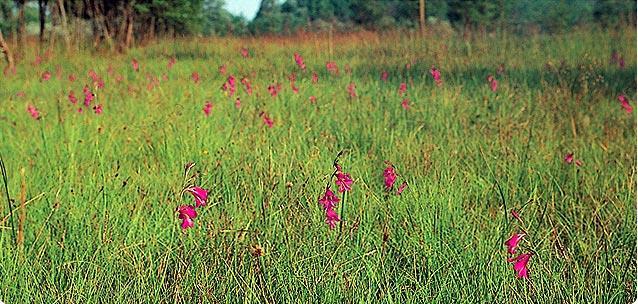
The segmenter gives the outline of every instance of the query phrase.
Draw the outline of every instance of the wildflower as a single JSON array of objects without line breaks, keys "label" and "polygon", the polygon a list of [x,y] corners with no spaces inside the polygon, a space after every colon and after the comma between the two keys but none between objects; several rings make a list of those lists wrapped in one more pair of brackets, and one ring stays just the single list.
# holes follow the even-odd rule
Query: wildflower
[{"label": "wildflower", "polygon": [[241,82],[244,86],[244,88],[246,92],[248,95],[252,95],[252,89],[251,84],[247,78],[245,77],[244,76],[241,80]]},{"label": "wildflower", "polygon": [[404,181],[399,187],[397,190],[396,195],[401,195],[404,190],[406,189],[407,185],[408,185],[406,181]]},{"label": "wildflower", "polygon": [[521,254],[514,258],[510,259],[508,259],[508,262],[513,263],[513,267],[516,274],[518,278],[528,278],[528,272],[527,265],[532,255],[532,253],[524,253],[526,254]]},{"label": "wildflower", "polygon": [[236,80],[234,76],[233,75],[229,75],[231,76],[228,76],[227,80],[222,86],[222,90],[226,92],[231,96],[233,96],[236,90]]},{"label": "wildflower", "polygon": [[399,90],[398,91],[400,96],[404,95],[407,91],[407,84],[403,82],[402,82],[399,87]]},{"label": "wildflower", "polygon": [[330,61],[326,63],[326,68],[328,71],[329,72],[335,75],[338,75],[339,71],[337,64],[333,61]]},{"label": "wildflower", "polygon": [[383,172],[384,182],[386,190],[390,190],[393,186],[397,178],[397,174],[396,174],[393,166],[389,164],[389,166],[385,168]]},{"label": "wildflower", "polygon": [[354,83],[352,82],[348,85],[347,90],[348,92],[350,97],[352,98],[356,98],[357,96],[356,91],[356,87]]},{"label": "wildflower", "polygon": [[76,78],[77,79],[75,75],[73,74],[71,74],[68,76],[68,80],[71,82],[75,82]]},{"label": "wildflower", "polygon": [[324,209],[331,209],[335,207],[339,203],[340,199],[334,194],[330,188],[326,188],[326,190],[323,196],[319,198],[318,202],[322,205]]},{"label": "wildflower", "polygon": [[200,76],[198,72],[194,71],[193,73],[192,71],[191,79],[197,84],[198,84],[200,80]]},{"label": "wildflower", "polygon": [[272,128],[274,123],[274,121],[269,117],[267,113],[263,112],[261,112],[260,115],[261,116],[264,123],[266,125],[270,128]]},{"label": "wildflower", "polygon": [[330,229],[334,229],[336,227],[336,223],[340,221],[341,220],[339,216],[336,211],[332,208],[325,210],[326,222],[329,225]]},{"label": "wildflower", "polygon": [[406,110],[410,109],[409,108],[409,100],[410,99],[406,98],[401,102],[401,106]]},{"label": "wildflower", "polygon": [[309,99],[311,104],[316,104],[317,100],[315,96],[310,96]]},{"label": "wildflower", "polygon": [[227,70],[226,65],[222,65],[220,66],[219,66],[218,70],[221,75],[225,75]]},{"label": "wildflower", "polygon": [[305,71],[306,67],[305,62],[304,64],[303,58],[301,55],[296,52],[294,54],[294,59],[297,65],[300,69]]},{"label": "wildflower", "polygon": [[246,48],[244,47],[240,49],[240,52],[243,58],[248,58],[249,56],[249,50]]},{"label": "wildflower", "polygon": [[101,114],[103,110],[101,105],[99,104],[93,107],[94,113],[98,115]]},{"label": "wildflower", "polygon": [[380,79],[385,82],[387,82],[387,80],[389,75],[387,71],[383,71],[381,74],[381,75]]},{"label": "wildflower", "polygon": [[293,92],[293,93],[298,94],[299,92],[299,88],[295,86],[294,82],[292,83],[291,84],[291,88]]},{"label": "wildflower", "polygon": [[488,75],[487,80],[491,90],[493,91],[491,92],[496,92],[498,86],[498,82],[495,77],[491,76],[493,75]]},{"label": "wildflower", "polygon": [[351,179],[350,174],[349,174],[342,172],[341,168],[338,164],[337,166],[336,179],[335,183],[338,187],[338,191],[341,192],[351,191],[351,185],[353,184],[353,180]]},{"label": "wildflower", "polygon": [[511,254],[515,254],[516,252],[516,248],[521,239],[525,236],[525,233],[517,233],[519,234],[514,234],[504,243],[508,248],[508,252]]},{"label": "wildflower", "polygon": [[75,96],[73,91],[70,91],[69,95],[68,96],[69,101],[73,104],[77,104],[77,100],[76,96]]},{"label": "wildflower", "polygon": [[195,209],[196,208],[191,205],[183,205],[178,207],[176,211],[179,213],[178,218],[182,220],[181,227],[183,229],[192,228],[194,225],[193,219],[197,217],[197,213]]},{"label": "wildflower", "polygon": [[83,92],[85,96],[84,103],[84,105],[88,107],[93,100],[95,96],[89,89],[87,85],[83,88]]},{"label": "wildflower", "polygon": [[272,97],[276,97],[278,93],[281,89],[281,86],[282,85],[273,83],[274,84],[272,84],[268,86],[268,90],[269,92]]},{"label": "wildflower", "polygon": [[49,71],[45,71],[45,73],[44,71],[41,77],[43,81],[47,81],[50,80],[51,76],[52,76],[50,72]]},{"label": "wildflower", "polygon": [[579,167],[583,165],[583,162],[580,160],[576,160],[575,163],[575,165]]},{"label": "wildflower", "polygon": [[313,72],[312,77],[312,83],[314,84],[318,83],[318,74],[315,72]]},{"label": "wildflower", "polygon": [[625,61],[623,57],[621,56],[619,59],[618,64],[620,69],[624,69],[625,67]]},{"label": "wildflower", "polygon": [[132,59],[131,63],[133,68],[135,72],[139,72],[139,63],[136,59]]},{"label": "wildflower", "polygon": [[432,66],[430,70],[431,75],[433,78],[437,86],[441,86],[442,84],[441,75],[440,71],[433,66]]},{"label": "wildflower", "polygon": [[572,163],[574,159],[573,153],[569,153],[567,154],[566,154],[564,158],[564,162],[568,164],[572,164]]},{"label": "wildflower", "polygon": [[213,107],[213,104],[209,101],[204,105],[203,109],[204,115],[208,117],[210,114]]},{"label": "wildflower", "polygon": [[171,68],[175,65],[176,61],[176,58],[174,57],[170,57],[172,58],[169,58],[167,65],[167,69],[173,69]]},{"label": "wildflower", "polygon": [[40,116],[38,111],[36,107],[32,105],[28,105],[27,110],[33,119],[39,120]]},{"label": "wildflower", "polygon": [[239,97],[237,97],[235,101],[235,106],[238,110],[241,106],[241,101]]},{"label": "wildflower", "polygon": [[195,199],[195,207],[198,207],[205,206],[207,203],[208,194],[208,190],[202,188],[197,186],[186,188],[185,191],[191,193]]},{"label": "wildflower", "polygon": [[631,113],[633,109],[629,102],[629,101],[624,94],[622,94],[618,96],[618,99],[621,104],[621,105],[623,108],[627,113]]},{"label": "wildflower", "polygon": [[24,91],[20,91],[16,93],[16,97],[21,97],[19,98],[24,97],[26,96],[26,95]]}]

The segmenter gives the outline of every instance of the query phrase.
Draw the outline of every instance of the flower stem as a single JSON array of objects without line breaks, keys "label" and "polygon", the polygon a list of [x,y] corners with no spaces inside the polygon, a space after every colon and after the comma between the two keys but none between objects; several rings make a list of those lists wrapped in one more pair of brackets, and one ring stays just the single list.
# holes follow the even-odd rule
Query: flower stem
[{"label": "flower stem", "polygon": [[344,217],[345,207],[346,195],[347,191],[344,191],[342,197],[342,202],[340,214],[339,232],[340,236],[342,232],[343,223],[345,219]]}]

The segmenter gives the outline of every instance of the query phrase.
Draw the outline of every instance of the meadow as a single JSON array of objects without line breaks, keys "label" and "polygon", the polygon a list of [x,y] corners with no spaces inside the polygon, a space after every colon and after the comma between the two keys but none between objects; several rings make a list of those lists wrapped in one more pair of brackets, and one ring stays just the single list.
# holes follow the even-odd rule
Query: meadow
[{"label": "meadow", "polygon": [[[342,303],[479,303],[626,303],[636,300],[636,112],[636,68],[635,27],[613,29],[583,28],[561,34],[521,36],[504,33],[463,35],[449,31],[430,31],[424,38],[412,32],[306,35],[287,38],[195,38],[161,41],[119,55],[82,48],[73,51],[28,49],[16,71],[0,78],[0,153],[4,169],[0,210],[0,300],[6,303]],[[526,277],[518,278],[505,243],[513,234],[525,232],[515,253],[530,253]],[[332,230],[320,201],[328,184],[341,201],[333,207],[341,219]],[[197,207],[195,219],[176,209],[193,204],[192,185],[208,190],[206,205]],[[350,192],[337,192],[334,161],[353,179]],[[396,181],[386,189],[386,169],[391,167]],[[295,52],[301,56],[304,64],[295,61]],[[436,82],[432,67],[441,73]]]}]

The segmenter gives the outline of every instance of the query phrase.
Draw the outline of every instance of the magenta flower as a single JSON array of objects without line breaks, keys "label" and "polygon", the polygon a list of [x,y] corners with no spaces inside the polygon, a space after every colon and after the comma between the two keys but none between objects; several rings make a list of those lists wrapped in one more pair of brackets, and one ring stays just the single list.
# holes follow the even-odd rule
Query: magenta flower
[{"label": "magenta flower", "polygon": [[228,94],[228,95],[233,96],[236,90],[236,80],[234,76],[233,75],[229,75],[226,82],[222,85],[222,90]]},{"label": "magenta flower", "polygon": [[400,96],[404,95],[407,91],[407,84],[403,82],[402,82],[399,87],[398,92]]},{"label": "magenta flower", "polygon": [[296,52],[294,54],[294,59],[297,65],[300,69],[305,71],[306,70],[306,66],[305,64],[302,56]]},{"label": "magenta flower", "polygon": [[76,96],[75,96],[73,91],[70,91],[69,95],[68,96],[69,101],[73,104],[77,104],[77,100]]},{"label": "magenta flower", "polygon": [[491,92],[496,92],[496,91],[498,87],[498,82],[495,77],[491,76],[493,75],[488,75],[487,80],[491,90],[493,91]]},{"label": "magenta flower", "polygon": [[332,208],[330,208],[325,210],[326,222],[329,226],[330,229],[334,229],[336,227],[336,223],[340,221],[340,218],[336,211]]},{"label": "magenta flower", "polygon": [[572,163],[574,159],[574,155],[573,153],[570,153],[566,154],[564,158],[564,162],[568,164],[572,164]]},{"label": "magenta flower", "polygon": [[28,105],[27,110],[31,116],[32,118],[37,120],[40,119],[40,115],[36,107],[32,105]]},{"label": "magenta flower", "polygon": [[348,85],[347,90],[350,97],[351,98],[356,98],[357,96],[356,91],[356,87],[354,83],[352,82]]},{"label": "magenta flower", "polygon": [[316,104],[317,100],[315,96],[313,95],[314,96],[310,96],[309,99],[311,104]]},{"label": "magenta flower", "polygon": [[517,233],[519,234],[514,234],[504,243],[508,248],[509,255],[510,254],[515,254],[516,252],[516,248],[521,239],[527,234],[524,233]]},{"label": "magenta flower", "polygon": [[318,199],[318,201],[326,210],[334,208],[339,203],[340,199],[334,194],[330,188],[326,188],[326,191],[323,196]]},{"label": "magenta flower", "polygon": [[51,76],[52,76],[50,72],[49,71],[45,71],[45,73],[44,71],[41,77],[43,81],[47,81],[50,80]]},{"label": "magenta flower", "polygon": [[514,258],[510,259],[508,259],[508,262],[513,263],[513,267],[518,279],[523,278],[528,278],[528,272],[527,265],[532,255],[532,253],[524,253],[526,254],[521,254]]},{"label": "magenta flower", "polygon": [[196,83],[194,84],[198,84],[200,80],[200,76],[198,72],[194,71],[193,73],[192,71],[191,79]]},{"label": "magenta flower", "polygon": [[399,187],[397,190],[396,195],[401,195],[403,191],[407,188],[408,185],[407,182],[404,181]]},{"label": "magenta flower", "polygon": [[313,72],[312,77],[312,83],[314,84],[318,83],[318,74],[315,72]]},{"label": "magenta flower", "polygon": [[273,83],[274,84],[272,84],[268,86],[268,90],[269,92],[272,97],[276,97],[278,93],[281,89],[281,86],[282,85]]},{"label": "magenta flower", "polygon": [[248,58],[249,56],[249,50],[247,48],[243,47],[244,48],[241,48],[240,52],[242,57],[244,58]]},{"label": "magenta flower", "polygon": [[331,73],[334,75],[338,75],[339,71],[337,64],[333,61],[328,61],[330,62],[326,62],[326,69]]},{"label": "magenta flower", "polygon": [[387,82],[387,81],[389,74],[387,71],[383,71],[381,74],[380,79],[385,82]]},{"label": "magenta flower", "polygon": [[205,206],[207,203],[208,194],[208,190],[202,188],[197,186],[193,186],[186,189],[184,190],[192,194],[195,200],[195,205],[196,207]]},{"label": "magenta flower", "polygon": [[291,82],[291,88],[293,92],[293,93],[298,94],[299,92],[299,88],[295,86],[295,83],[293,82]]},{"label": "magenta flower", "polygon": [[393,186],[397,178],[397,174],[396,174],[393,166],[389,164],[389,166],[385,168],[383,172],[384,182],[386,190],[390,190]]},{"label": "magenta flower", "polygon": [[101,105],[99,104],[93,107],[94,113],[98,115],[101,114],[103,110]]},{"label": "magenta flower", "polygon": [[272,128],[274,124],[274,122],[265,112],[261,112],[260,115],[261,116],[264,123],[264,124],[270,128]]},{"label": "magenta flower", "polygon": [[210,114],[213,107],[213,104],[209,101],[204,105],[203,109],[204,115],[208,117]]},{"label": "magenta flower", "polygon": [[176,212],[178,212],[178,218],[182,220],[181,227],[184,230],[188,228],[192,228],[194,225],[193,219],[197,217],[197,213],[194,206],[188,205],[182,205],[177,208]]},{"label": "magenta flower", "polygon": [[85,95],[84,104],[87,108],[93,100],[95,96],[89,89],[88,86],[85,85],[83,89],[83,94]]},{"label": "magenta flower", "polygon": [[139,72],[139,67],[140,69],[139,63],[136,59],[132,59],[131,62],[133,68],[135,72]]},{"label": "magenta flower", "polygon": [[410,106],[409,105],[409,100],[410,99],[406,98],[401,102],[401,106],[406,110],[408,110]]},{"label": "magenta flower", "polygon": [[353,184],[353,180],[351,179],[350,174],[344,173],[341,170],[340,166],[337,166],[336,179],[335,184],[336,184],[338,188],[338,192],[343,192],[350,191],[351,189],[351,185]]},{"label": "magenta flower", "polygon": [[433,66],[432,66],[430,70],[431,75],[433,78],[437,86],[441,86],[442,84],[441,75],[440,71]]},{"label": "magenta flower", "polygon": [[629,101],[625,95],[623,94],[622,94],[618,96],[618,99],[621,104],[621,105],[623,108],[627,113],[631,113],[633,110],[632,106],[630,105]]}]

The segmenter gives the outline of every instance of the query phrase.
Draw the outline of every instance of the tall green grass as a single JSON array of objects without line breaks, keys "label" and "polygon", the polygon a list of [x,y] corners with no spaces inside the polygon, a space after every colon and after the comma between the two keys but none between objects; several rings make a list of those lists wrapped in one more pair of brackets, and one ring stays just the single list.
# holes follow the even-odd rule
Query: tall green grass
[{"label": "tall green grass", "polygon": [[[30,65],[35,51],[28,51],[16,75],[0,80],[0,152],[7,170],[14,215],[10,216],[5,195],[0,206],[0,299],[6,303],[183,302],[383,302],[387,303],[514,302],[632,302],[636,292],[636,117],[623,111],[615,97],[624,92],[636,107],[636,30],[629,28],[616,30],[585,29],[554,36],[477,35],[464,38],[453,33],[433,33],[422,39],[409,33],[358,34],[336,37],[305,36],[299,39],[192,39],[158,43],[120,55],[84,52],[69,54],[57,52],[40,66]],[[341,165],[356,180],[348,196],[343,233],[328,229],[317,201],[332,169],[332,160],[342,149]],[[184,164],[195,161],[196,183],[211,190],[209,206],[200,209],[194,228],[182,233],[174,209],[192,199],[181,195]],[[529,264],[530,280],[516,280],[503,243],[519,227],[508,214],[512,208],[520,212],[528,235],[521,247],[535,253]],[[104,114],[78,113],[65,97],[72,89],[80,100],[91,68],[104,78],[106,87],[96,93]],[[384,193],[382,174],[387,159],[410,184],[401,197]],[[220,88],[225,79],[216,69],[224,63],[237,80],[242,106],[239,111]],[[24,242],[17,246],[12,236],[11,224],[25,208]],[[496,94],[490,91],[485,78],[503,64],[505,68]],[[407,82],[411,109],[404,111],[397,93],[400,82]],[[626,69],[608,63],[613,48],[625,57]],[[444,84],[438,88],[428,73],[432,64],[441,70]],[[247,97],[238,81],[244,75],[251,80],[255,94]],[[304,56],[308,71],[299,71],[292,60],[294,51]],[[585,164],[580,167],[565,164],[562,157],[570,151]],[[330,76],[323,65],[331,59],[339,64],[340,76]],[[58,65],[63,78],[40,81],[42,71],[55,71]],[[34,104],[44,117],[36,122],[25,111],[28,104]],[[258,115],[265,110],[276,122],[272,129],[265,127]],[[292,93],[286,76],[295,71],[300,94]],[[273,99],[265,88],[276,81],[284,90]],[[160,85],[148,92],[146,74],[160,78]],[[354,81],[359,98],[349,99],[345,87]],[[203,116],[202,108],[208,99],[215,105],[210,117]],[[263,247],[264,255],[257,258],[250,253],[253,246]],[[138,74],[129,65],[132,57],[142,64]],[[171,55],[178,60],[172,71],[165,67]],[[189,77],[196,70],[202,77],[198,86]],[[238,52],[245,45],[252,55],[246,60]],[[388,83],[379,79],[382,70],[390,72]],[[311,84],[311,71],[319,74],[319,84]],[[75,84],[66,80],[70,72],[79,77]],[[26,193],[24,208],[20,207],[22,187]],[[318,97],[316,106],[309,102],[310,95]]]}]

